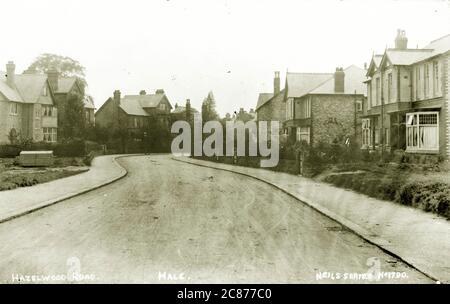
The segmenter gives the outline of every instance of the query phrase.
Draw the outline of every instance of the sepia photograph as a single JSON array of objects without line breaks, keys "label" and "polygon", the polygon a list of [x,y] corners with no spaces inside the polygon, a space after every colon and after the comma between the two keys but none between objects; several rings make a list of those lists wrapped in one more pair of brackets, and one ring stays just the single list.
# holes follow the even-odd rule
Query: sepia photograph
[{"label": "sepia photograph", "polygon": [[317,1],[271,0],[107,0],[19,0],[1,2],[0,96],[0,285],[45,285],[139,284],[176,286],[171,295],[174,300],[206,302],[243,300],[270,301],[277,292],[273,285],[330,284],[448,284],[450,280],[450,0],[321,0]]}]

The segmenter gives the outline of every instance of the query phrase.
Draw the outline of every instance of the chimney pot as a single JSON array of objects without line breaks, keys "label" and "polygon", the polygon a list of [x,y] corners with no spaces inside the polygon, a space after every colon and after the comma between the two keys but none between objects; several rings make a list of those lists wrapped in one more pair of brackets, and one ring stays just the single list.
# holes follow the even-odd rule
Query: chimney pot
[{"label": "chimney pot", "polygon": [[280,73],[279,71],[275,71],[274,82],[274,95],[278,94],[280,91]]},{"label": "chimney pot", "polygon": [[337,93],[344,93],[345,91],[345,72],[344,72],[342,67],[340,68],[336,68],[336,71],[334,75],[335,91]]},{"label": "chimney pot", "polygon": [[8,62],[6,65],[7,79],[7,83],[10,87],[14,87],[15,83],[15,65],[13,61],[8,61]]},{"label": "chimney pot", "polygon": [[403,49],[401,50],[407,49],[407,44],[408,40],[406,36],[406,31],[404,30],[398,29],[397,31],[397,35],[395,39],[395,48],[398,49]]}]

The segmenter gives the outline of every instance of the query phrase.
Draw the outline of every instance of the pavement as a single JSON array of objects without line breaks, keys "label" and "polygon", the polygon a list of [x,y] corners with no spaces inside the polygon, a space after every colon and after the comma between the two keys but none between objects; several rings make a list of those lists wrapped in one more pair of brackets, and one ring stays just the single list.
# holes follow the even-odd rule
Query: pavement
[{"label": "pavement", "polygon": [[410,207],[376,199],[352,191],[339,188],[307,178],[263,169],[243,167],[206,161],[183,157],[176,157],[172,159],[195,165],[233,172],[258,179],[272,185],[346,227],[366,240],[418,270],[433,280],[445,283],[450,283],[450,223],[445,218]]},{"label": "pavement", "polygon": [[113,182],[125,176],[128,172],[117,163],[116,159],[127,155],[107,155],[105,156],[99,156],[94,158],[88,171],[84,173],[28,187],[22,187],[11,190],[0,192],[0,223],[4,222],[45,207],[108,184]]},{"label": "pavement", "polygon": [[[291,196],[267,183],[239,174],[174,161],[171,155],[127,156],[116,161],[129,172],[125,177],[115,182],[0,224],[0,283],[28,283],[30,277],[39,278],[43,282],[55,283],[64,281],[59,274],[78,273],[84,283],[226,283],[434,283],[430,278],[348,230],[338,223]],[[369,281],[362,276],[375,271],[403,274],[398,278],[383,277],[380,281]],[[115,166],[111,161],[106,166]],[[345,279],[344,274],[353,275]]]}]

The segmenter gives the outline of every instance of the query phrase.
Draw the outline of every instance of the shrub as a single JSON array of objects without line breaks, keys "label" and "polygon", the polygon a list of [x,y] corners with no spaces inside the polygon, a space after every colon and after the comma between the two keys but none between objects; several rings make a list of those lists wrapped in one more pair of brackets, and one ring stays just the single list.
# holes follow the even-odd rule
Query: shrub
[{"label": "shrub", "polygon": [[19,155],[21,151],[21,147],[18,145],[1,145],[0,148],[0,157],[3,158],[11,158],[15,157]]}]

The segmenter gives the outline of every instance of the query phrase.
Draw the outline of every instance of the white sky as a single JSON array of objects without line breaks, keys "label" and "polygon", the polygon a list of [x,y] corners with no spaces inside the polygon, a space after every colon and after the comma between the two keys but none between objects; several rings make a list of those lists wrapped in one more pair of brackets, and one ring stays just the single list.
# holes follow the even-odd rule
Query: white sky
[{"label": "white sky", "polygon": [[0,69],[4,71],[7,60],[14,60],[18,72],[22,72],[38,54],[46,52],[72,57],[86,67],[87,80],[97,108],[118,88],[125,94],[137,94],[142,88],[149,92],[163,87],[172,104],[178,103],[184,105],[186,98],[190,98],[193,106],[199,109],[203,99],[211,89],[216,97],[218,110],[221,115],[243,107],[247,110],[255,107],[258,93],[273,91],[273,71],[281,70],[283,85],[286,70],[293,72],[333,72],[337,66],[346,67],[353,64],[363,67],[364,62],[369,62],[372,52],[382,53],[386,46],[392,48],[397,28],[405,29],[411,47],[423,47],[432,40],[450,33],[450,0],[422,1],[346,1],[215,0],[129,0],[125,1],[107,0],[16,0],[0,2],[0,19],[2,23],[0,51]]}]

